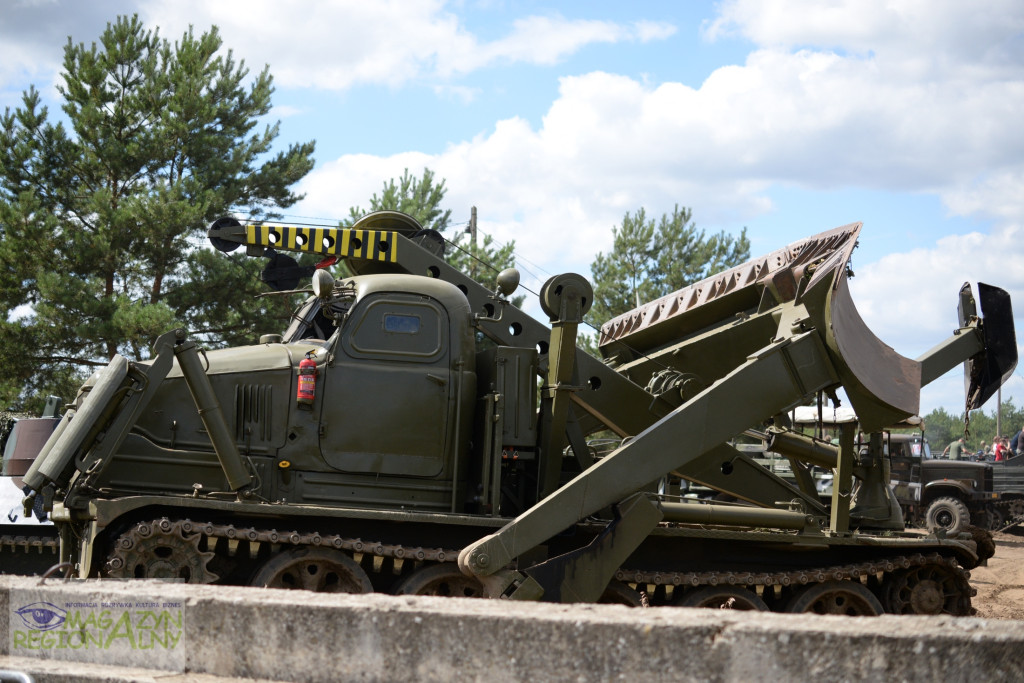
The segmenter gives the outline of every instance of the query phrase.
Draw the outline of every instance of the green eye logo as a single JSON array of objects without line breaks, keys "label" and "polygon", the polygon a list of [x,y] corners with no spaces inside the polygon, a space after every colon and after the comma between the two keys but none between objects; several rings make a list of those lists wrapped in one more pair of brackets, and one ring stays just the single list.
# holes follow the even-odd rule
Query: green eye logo
[{"label": "green eye logo", "polygon": [[66,611],[50,603],[44,602],[40,602],[27,605],[15,611],[21,618],[27,628],[32,630],[47,631],[58,627],[64,623],[66,616]]}]

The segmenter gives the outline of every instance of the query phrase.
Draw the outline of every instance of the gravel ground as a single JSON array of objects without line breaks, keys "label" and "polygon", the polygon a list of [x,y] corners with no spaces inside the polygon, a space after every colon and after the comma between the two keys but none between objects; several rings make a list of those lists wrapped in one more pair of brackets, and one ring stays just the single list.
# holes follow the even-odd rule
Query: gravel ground
[{"label": "gravel ground", "polygon": [[1008,531],[994,534],[996,548],[994,556],[988,560],[987,566],[978,567],[971,571],[971,585],[977,589],[977,594],[971,601],[978,612],[977,617],[992,619],[1024,620],[1024,529],[1017,527]]}]

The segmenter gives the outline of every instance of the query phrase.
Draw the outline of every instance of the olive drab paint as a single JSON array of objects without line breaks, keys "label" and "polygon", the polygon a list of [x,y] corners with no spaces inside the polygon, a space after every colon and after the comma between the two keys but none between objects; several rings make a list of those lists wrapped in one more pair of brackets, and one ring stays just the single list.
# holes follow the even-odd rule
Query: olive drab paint
[{"label": "olive drab paint", "polygon": [[[823,502],[808,480],[783,480],[736,447],[736,440],[791,410],[844,389],[865,425],[890,424],[916,411],[921,385],[966,360],[972,397],[988,394],[1016,364],[1015,345],[995,347],[985,327],[1014,330],[1008,298],[982,288],[981,312],[921,359],[904,359],[875,338],[856,312],[847,287],[848,262],[862,226],[850,224],[792,244],[607,322],[600,334],[601,361],[577,347],[577,329],[594,296],[586,279],[573,273],[552,276],[538,292],[549,326],[509,303],[519,275],[507,271],[493,292],[445,262],[443,238],[402,213],[387,211],[366,215],[350,228],[295,227],[221,219],[208,232],[216,248],[261,257],[288,250],[344,259],[352,275],[335,281],[321,269],[284,333],[264,336],[261,344],[200,352],[182,329],[161,336],[149,362],[117,358],[85,386],[24,479],[62,528],[62,556],[79,576],[150,577],[326,590],[465,595],[568,602],[605,600],[636,604],[714,604],[740,596],[740,603],[783,611],[850,603],[862,614],[922,610],[911,596],[920,577],[941,575],[956,587],[936,609],[952,614],[970,613],[968,570],[983,559],[975,539],[902,536],[903,517],[884,507],[890,495],[882,463],[858,458],[851,433],[826,449],[788,438],[794,463],[804,457],[835,464],[835,496]],[[738,508],[686,496],[689,485],[700,485],[742,501]],[[612,446],[599,449],[589,436],[611,436]]]}]

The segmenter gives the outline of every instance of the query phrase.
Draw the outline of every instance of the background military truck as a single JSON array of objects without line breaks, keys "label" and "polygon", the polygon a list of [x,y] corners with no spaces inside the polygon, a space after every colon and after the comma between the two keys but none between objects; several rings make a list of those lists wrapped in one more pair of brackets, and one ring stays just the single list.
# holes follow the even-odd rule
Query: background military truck
[{"label": "background military truck", "polygon": [[[570,602],[599,600],[841,613],[971,613],[967,571],[982,560],[976,539],[908,536],[883,472],[879,448],[863,458],[855,451],[853,430],[841,429],[840,445],[817,443],[790,429],[776,434],[777,447],[795,459],[830,463],[837,480],[831,505],[755,464],[728,444],[739,433],[816,396],[843,388],[867,428],[876,429],[918,412],[920,386],[965,361],[969,403],[984,402],[1016,367],[1016,347],[1000,347],[991,333],[1013,331],[1008,295],[997,288],[979,284],[980,314],[970,287],[960,289],[960,328],[919,360],[903,358],[878,341],[857,314],[845,280],[861,224],[848,225],[802,240],[609,321],[601,330],[602,363],[576,346],[576,331],[594,296],[588,282],[574,273],[551,277],[537,295],[547,326],[510,304],[518,274],[505,271],[492,292],[444,262],[444,241],[406,216],[387,211],[366,216],[349,229],[216,222],[209,231],[214,246],[226,251],[242,246],[255,258],[290,250],[344,258],[354,275],[337,281],[321,267],[287,331],[250,346],[202,352],[182,329],[158,337],[150,361],[133,362],[119,355],[86,383],[24,478],[60,528],[62,556],[80,577],[164,578],[336,591],[463,595]],[[684,500],[662,484],[674,478],[700,483],[743,502],[732,506]],[[609,430],[623,440],[608,454],[590,454],[585,436]]]},{"label": "background military truck", "polygon": [[893,489],[908,519],[930,530],[943,529],[948,533],[957,533],[970,524],[994,530],[1002,527],[1004,516],[1000,508],[1001,496],[994,488],[993,466],[988,463],[962,460],[958,461],[935,457],[922,433],[890,433],[888,437]]},{"label": "background military truck", "polygon": [[1024,523],[1024,455],[1017,455],[1006,460],[991,463],[993,474],[993,485],[995,490],[1000,496],[1000,501],[995,505],[997,521],[1003,527]]}]

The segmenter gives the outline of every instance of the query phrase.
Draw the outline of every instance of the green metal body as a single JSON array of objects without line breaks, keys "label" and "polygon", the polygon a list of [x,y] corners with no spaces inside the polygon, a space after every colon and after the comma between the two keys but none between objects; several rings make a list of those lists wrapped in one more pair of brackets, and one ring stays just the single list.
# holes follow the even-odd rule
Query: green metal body
[{"label": "green metal body", "polygon": [[[858,516],[840,492],[855,472],[852,437],[833,451],[839,485],[831,506],[761,467],[728,443],[740,433],[817,395],[843,386],[865,421],[888,422],[916,413],[922,370],[977,357],[988,349],[975,315],[934,361],[902,359],[868,332],[848,297],[846,265],[860,225],[830,231],[740,267],[606,326],[602,339],[606,363],[575,347],[576,328],[593,297],[587,282],[575,274],[553,277],[540,295],[550,328],[447,265],[409,217],[385,212],[369,215],[350,230],[248,226],[221,220],[210,230],[214,244],[225,251],[243,244],[253,256],[269,248],[345,257],[356,275],[305,301],[278,342],[198,353],[180,330],[159,338],[150,361],[135,364],[119,358],[86,386],[24,480],[53,506],[53,518],[65,529],[62,554],[84,576],[95,575],[118,533],[137,521],[164,516],[380,538],[388,543],[458,548],[460,569],[483,582],[488,594],[551,600],[593,600],[624,564],[674,571],[690,566],[712,566],[715,553],[748,568],[757,564],[754,547],[775,566],[811,567],[889,552],[877,537],[854,534]],[[697,507],[656,491],[679,477],[702,483],[751,504],[740,509]],[[968,563],[977,559],[969,540],[898,540],[891,548],[940,551]],[[626,439],[614,453],[595,459],[586,452],[583,436],[607,429]],[[310,404],[295,399],[301,362],[316,361],[316,394]],[[644,387],[663,368],[680,374],[671,391],[650,391]],[[245,582],[246,563],[239,562],[229,580]],[[750,539],[749,551],[722,549],[740,539]],[[719,529],[713,541],[699,528],[707,524]],[[873,519],[875,528],[891,528],[892,520]]]}]

